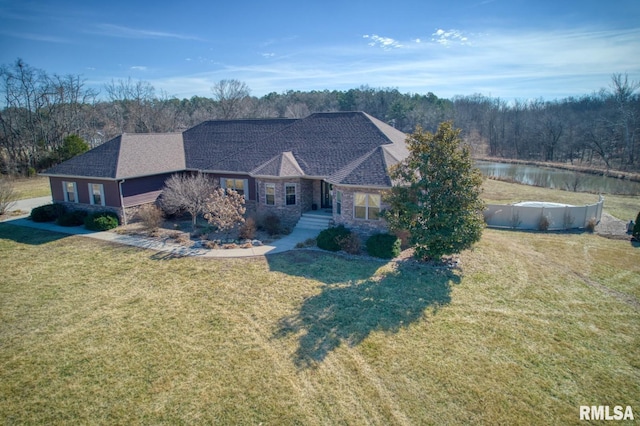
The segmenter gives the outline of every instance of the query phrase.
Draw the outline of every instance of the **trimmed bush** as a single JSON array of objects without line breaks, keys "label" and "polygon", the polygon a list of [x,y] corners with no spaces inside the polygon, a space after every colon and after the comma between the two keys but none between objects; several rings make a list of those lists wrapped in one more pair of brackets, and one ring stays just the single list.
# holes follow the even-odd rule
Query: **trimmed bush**
[{"label": "trimmed bush", "polygon": [[57,218],[56,223],[61,226],[70,227],[83,225],[85,217],[87,217],[87,211],[75,210],[77,211],[72,211],[64,213]]},{"label": "trimmed bush", "polygon": [[49,204],[34,208],[31,212],[31,220],[35,222],[52,222],[56,220],[61,216],[67,212],[64,206],[60,204]]},{"label": "trimmed bush", "polygon": [[265,230],[268,234],[272,236],[281,233],[281,222],[279,217],[272,213],[270,213],[261,218],[260,227]]},{"label": "trimmed bush", "polygon": [[257,226],[255,221],[252,217],[248,217],[243,224],[239,227],[239,239],[254,239],[256,235],[256,230]]},{"label": "trimmed bush", "polygon": [[338,226],[333,228],[329,228],[321,231],[317,238],[317,246],[322,249],[330,251],[336,252],[342,249],[340,241],[349,236],[351,232],[346,228],[342,224]]},{"label": "trimmed bush", "polygon": [[360,238],[356,233],[350,232],[347,236],[338,239],[338,243],[341,249],[347,253],[352,254],[359,254],[361,250],[361,242]]},{"label": "trimmed bush", "polygon": [[547,216],[541,216],[540,221],[539,219],[538,229],[541,231],[546,231],[549,229],[550,223],[550,222]]},{"label": "trimmed bush", "polygon": [[156,230],[162,226],[164,219],[163,211],[157,206],[153,204],[146,204],[139,209],[137,213],[138,217],[143,224],[146,229],[151,231]]},{"label": "trimmed bush", "polygon": [[371,236],[366,243],[367,252],[372,256],[381,258],[390,259],[398,256],[401,251],[401,240],[397,236],[386,233],[379,233]]},{"label": "trimmed bush", "polygon": [[87,229],[94,231],[105,231],[111,229],[116,228],[119,224],[118,216],[113,212],[107,211],[99,212],[93,213],[89,215],[84,218],[84,224]]},{"label": "trimmed bush", "polygon": [[639,240],[640,240],[640,212],[639,212],[636,218],[633,229],[632,230],[632,235],[634,239]]}]

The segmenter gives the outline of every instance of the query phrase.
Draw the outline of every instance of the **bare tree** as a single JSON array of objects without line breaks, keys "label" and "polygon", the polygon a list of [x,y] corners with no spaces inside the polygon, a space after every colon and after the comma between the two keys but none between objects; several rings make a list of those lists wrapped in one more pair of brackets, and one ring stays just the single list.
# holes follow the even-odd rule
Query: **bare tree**
[{"label": "bare tree", "polygon": [[212,87],[213,97],[217,103],[221,118],[226,119],[232,119],[239,118],[242,114],[244,105],[247,101],[250,95],[250,89],[245,83],[234,79],[229,80],[221,80]]},{"label": "bare tree", "polygon": [[15,203],[17,196],[14,186],[8,179],[0,179],[0,215],[5,214]]},{"label": "bare tree", "polygon": [[29,167],[36,168],[60,146],[64,138],[70,134],[80,132],[87,103],[95,98],[95,91],[84,89],[82,80],[77,76],[51,76],[41,70],[35,69],[19,59],[12,66],[0,66],[0,100],[2,108],[0,112],[0,156],[5,158],[4,171],[11,173],[26,171]]},{"label": "bare tree", "polygon": [[612,89],[612,95],[616,105],[618,116],[617,125],[620,129],[626,162],[631,165],[635,163],[634,155],[638,129],[638,117],[632,106],[635,91],[640,87],[640,82],[636,81],[629,81],[627,75],[617,74],[613,74],[611,87]]},{"label": "bare tree", "polygon": [[166,182],[159,201],[160,206],[166,214],[174,214],[182,212],[187,212],[191,216],[192,222],[192,229],[196,230],[196,222],[198,215],[208,213],[207,201],[215,189],[215,182],[204,174],[199,173],[194,175],[184,174],[173,174]]},{"label": "bare tree", "polygon": [[217,188],[211,194],[207,201],[206,208],[207,211],[204,216],[210,224],[216,226],[218,230],[227,233],[236,226],[242,224],[245,220],[243,216],[246,210],[244,196],[239,194],[235,191],[230,189]]},{"label": "bare tree", "polygon": [[289,105],[286,107],[285,116],[287,118],[302,118],[307,117],[310,113],[308,106],[304,103],[295,103]]}]

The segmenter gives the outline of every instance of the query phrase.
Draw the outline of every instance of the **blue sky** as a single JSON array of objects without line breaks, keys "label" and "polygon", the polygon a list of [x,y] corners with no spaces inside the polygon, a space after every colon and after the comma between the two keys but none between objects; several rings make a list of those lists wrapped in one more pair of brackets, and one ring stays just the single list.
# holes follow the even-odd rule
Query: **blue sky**
[{"label": "blue sky", "polygon": [[221,79],[236,79],[247,83],[255,96],[290,90],[344,90],[361,86],[396,88],[404,93],[434,93],[439,97],[480,94],[508,99],[555,99],[586,94],[608,87],[612,73],[627,73],[632,80],[640,80],[640,0],[534,0],[364,1],[356,0],[206,1],[150,1],[0,0],[0,64],[11,64],[18,58],[49,73],[81,75],[87,86],[98,88],[115,79],[148,80],[157,90],[176,97],[211,96],[211,86]]}]

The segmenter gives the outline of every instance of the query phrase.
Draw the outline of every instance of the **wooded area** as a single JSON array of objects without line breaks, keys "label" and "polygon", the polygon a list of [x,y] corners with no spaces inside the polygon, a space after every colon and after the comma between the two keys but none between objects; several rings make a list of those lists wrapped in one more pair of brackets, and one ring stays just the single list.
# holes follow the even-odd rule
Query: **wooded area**
[{"label": "wooded area", "polygon": [[0,174],[31,175],[60,161],[59,152],[67,136],[78,135],[94,147],[123,132],[138,132],[142,133],[183,131],[205,120],[215,119],[304,117],[315,112],[362,110],[410,134],[417,125],[434,133],[442,121],[453,120],[455,127],[462,130],[461,137],[472,145],[475,155],[541,161],[562,162],[630,171],[640,171],[640,96],[637,92],[640,84],[621,74],[613,74],[608,87],[580,97],[555,100],[507,100],[476,94],[443,99],[430,92],[426,94],[400,93],[397,89],[361,87],[344,91],[335,90],[274,92],[260,97],[252,96],[247,85],[236,80],[222,80],[212,85],[211,97],[194,96],[189,99],[180,99],[158,92],[149,82],[128,80],[111,81],[100,93],[86,87],[80,75],[61,76],[31,67],[19,59],[14,64],[0,66],[0,92],[2,99],[0,114]]}]

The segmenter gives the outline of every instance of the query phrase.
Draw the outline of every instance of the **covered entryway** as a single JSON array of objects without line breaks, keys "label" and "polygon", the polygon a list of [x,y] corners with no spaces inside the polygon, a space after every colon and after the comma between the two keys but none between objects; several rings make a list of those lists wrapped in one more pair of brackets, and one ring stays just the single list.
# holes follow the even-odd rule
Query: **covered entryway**
[{"label": "covered entryway", "polygon": [[333,185],[325,181],[321,181],[321,209],[333,209],[333,200],[332,195]]}]

